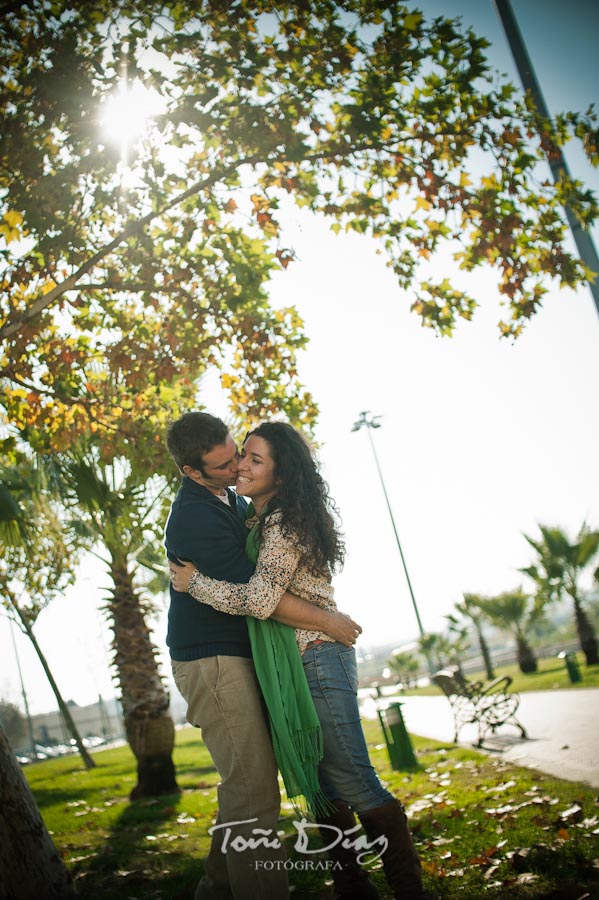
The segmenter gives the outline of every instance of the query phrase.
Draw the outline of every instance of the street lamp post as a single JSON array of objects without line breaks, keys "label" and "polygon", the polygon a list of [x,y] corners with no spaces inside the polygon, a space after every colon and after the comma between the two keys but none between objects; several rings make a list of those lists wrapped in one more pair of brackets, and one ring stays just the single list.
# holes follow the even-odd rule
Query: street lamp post
[{"label": "street lamp post", "polygon": [[[494,0],[517,68],[525,90],[529,93],[540,115],[548,122],[552,121],[548,109],[514,13],[508,0]],[[579,256],[585,265],[595,274],[599,273],[599,259],[592,238],[566,202],[565,212]],[[571,179],[563,154],[555,141],[551,141],[550,151],[547,155],[549,165],[555,184],[564,177]],[[589,283],[596,309],[599,314],[599,277]]]},{"label": "street lamp post", "polygon": [[37,751],[33,731],[33,727],[21,668],[14,632],[12,619],[9,618],[9,624],[17,666],[25,712],[32,757],[37,760]]},{"label": "street lamp post", "polygon": [[[372,437],[371,433],[371,429],[382,427],[379,422],[380,416],[372,416],[369,411],[364,411],[360,413],[360,418],[356,421],[352,427],[352,431],[358,431],[364,426],[367,430],[368,436],[390,517],[397,545],[400,555],[409,591],[421,638],[425,635],[420,617],[411,582],[409,576],[403,552],[394,519],[382,472]],[[432,673],[432,665],[427,655],[427,662]]]}]

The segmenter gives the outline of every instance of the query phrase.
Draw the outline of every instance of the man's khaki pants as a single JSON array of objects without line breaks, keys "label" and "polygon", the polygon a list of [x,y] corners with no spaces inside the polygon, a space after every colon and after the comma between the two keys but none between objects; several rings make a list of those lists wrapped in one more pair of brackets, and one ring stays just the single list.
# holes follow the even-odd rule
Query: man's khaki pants
[{"label": "man's khaki pants", "polygon": [[[218,656],[186,662],[172,661],[174,681],[188,705],[187,720],[202,731],[202,737],[221,779],[217,789],[219,807],[217,825],[243,823],[220,828],[214,832],[210,851],[204,865],[205,873],[196,893],[197,900],[287,900],[289,892],[284,850],[260,846],[256,849],[235,850],[231,845],[238,837],[237,846],[243,846],[251,838],[261,837],[253,829],[266,829],[268,843],[276,840],[280,801],[276,765],[269,728],[252,660],[241,657]],[[228,840],[226,852],[221,852],[223,842]]]}]

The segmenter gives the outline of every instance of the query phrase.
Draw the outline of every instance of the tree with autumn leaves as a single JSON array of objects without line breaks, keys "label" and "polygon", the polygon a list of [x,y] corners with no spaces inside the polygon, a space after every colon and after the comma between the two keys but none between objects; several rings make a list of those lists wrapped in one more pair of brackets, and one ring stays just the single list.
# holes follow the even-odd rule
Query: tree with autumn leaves
[{"label": "tree with autumn leaves", "polygon": [[[262,414],[287,403],[296,418],[309,420],[311,403],[296,383],[294,352],[304,339],[294,311],[269,309],[266,286],[271,270],[294,261],[278,219],[284,197],[329,219],[333,227],[376,236],[401,286],[412,288],[416,314],[441,333],[451,333],[457,317],[471,318],[478,300],[445,279],[435,281],[427,261],[446,243],[465,271],[486,263],[496,269],[507,315],[501,333],[515,335],[538,309],[550,278],[573,287],[589,274],[567,248],[562,206],[566,201],[586,227],[597,217],[596,200],[580,183],[565,177],[555,186],[543,176],[546,151],[593,129],[592,116],[567,114],[548,124],[513,87],[488,70],[484,40],[443,17],[427,23],[420,13],[386,0],[272,4],[265,2],[108,2],[73,4],[35,2],[10,4],[2,22],[0,105],[4,122],[0,142],[1,232],[4,238],[0,332],[6,408],[10,421],[49,428],[54,443],[63,446],[83,430],[114,425],[114,449],[124,450],[130,416],[157,408],[162,388],[179,378],[189,392],[206,366],[224,366],[234,409],[243,415]],[[124,156],[102,133],[101,122],[111,96],[134,85],[144,85],[161,103],[161,111]]]},{"label": "tree with autumn leaves", "polygon": [[[43,453],[93,461],[94,473],[130,466],[138,484],[173,471],[163,448],[166,423],[197,403],[203,373],[219,369],[235,422],[246,422],[277,413],[308,427],[317,413],[313,400],[298,381],[296,355],[307,342],[296,310],[270,307],[267,281],[277,268],[293,269],[294,251],[285,242],[282,207],[290,201],[328,219],[333,229],[375,236],[401,286],[413,290],[415,314],[441,334],[451,334],[458,318],[471,319],[478,301],[458,285],[434,277],[431,264],[442,245],[450,248],[465,273],[485,264],[494,268],[507,311],[499,332],[515,336],[538,310],[549,279],[574,287],[589,275],[568,248],[561,204],[567,203],[586,227],[597,217],[596,200],[579,182],[564,178],[555,186],[544,174],[547,150],[593,131],[592,114],[566,114],[548,124],[512,86],[489,71],[484,40],[444,17],[427,23],[421,13],[384,0],[305,3],[225,2],[60,2],[5,3],[1,23],[0,132],[0,371],[6,454],[20,441]],[[137,85],[156,99],[156,112],[136,141],[120,148],[109,142],[100,125],[113,97]],[[134,596],[135,554],[119,565]],[[121,578],[115,578],[115,592],[126,591]]]}]

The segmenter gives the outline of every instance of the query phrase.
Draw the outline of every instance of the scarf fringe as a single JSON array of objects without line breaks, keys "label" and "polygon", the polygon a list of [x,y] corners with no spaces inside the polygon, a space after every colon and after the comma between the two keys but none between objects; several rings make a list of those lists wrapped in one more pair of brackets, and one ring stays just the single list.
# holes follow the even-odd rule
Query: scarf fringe
[{"label": "scarf fringe", "polygon": [[[322,790],[318,781],[317,766],[323,755],[323,743],[320,725],[306,731],[299,731],[292,735],[292,741],[302,762],[305,783],[301,789],[286,784],[284,774],[283,780],[287,797],[298,815],[303,815],[308,811],[317,821],[319,817],[330,815],[335,809]],[[303,798],[305,804],[300,804]]]}]

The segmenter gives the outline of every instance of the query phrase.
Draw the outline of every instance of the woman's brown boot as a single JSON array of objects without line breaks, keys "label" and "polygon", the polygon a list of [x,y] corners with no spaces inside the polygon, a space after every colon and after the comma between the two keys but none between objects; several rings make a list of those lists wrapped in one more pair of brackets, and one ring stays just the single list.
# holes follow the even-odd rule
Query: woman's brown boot
[{"label": "woman's brown boot", "polygon": [[404,810],[400,803],[394,799],[379,807],[360,814],[359,816],[370,842],[382,836],[387,838],[387,847],[381,856],[386,879],[397,900],[434,900],[433,895],[424,890],[422,883],[420,860],[415,850]]},{"label": "woman's brown boot", "polygon": [[[333,864],[332,875],[335,890],[334,895],[334,900],[379,900],[379,894],[375,885],[370,879],[366,870],[361,867],[357,860],[356,850],[342,848],[342,839],[326,851]],[[332,801],[337,810],[328,817],[319,816],[319,832],[326,848],[335,841],[339,833],[325,826],[332,826],[342,832],[347,832],[354,828],[357,824],[354,814],[348,806],[341,801]],[[354,839],[354,835],[348,835],[349,840]]]}]

